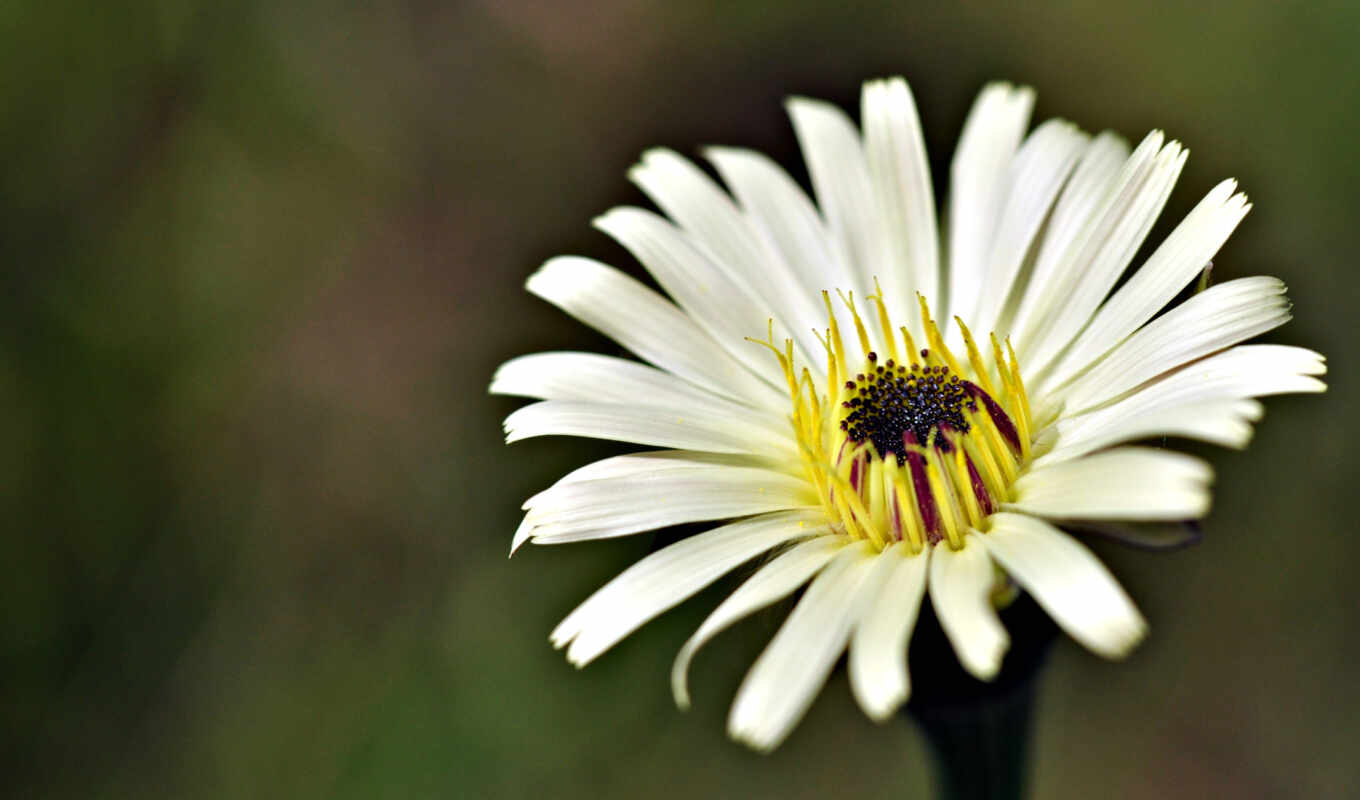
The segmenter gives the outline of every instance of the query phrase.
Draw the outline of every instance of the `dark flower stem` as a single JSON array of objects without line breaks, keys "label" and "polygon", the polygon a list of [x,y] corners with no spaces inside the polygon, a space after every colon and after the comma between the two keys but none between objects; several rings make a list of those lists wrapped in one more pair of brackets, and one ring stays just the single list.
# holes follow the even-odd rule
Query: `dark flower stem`
[{"label": "dark flower stem", "polygon": [[909,653],[915,694],[907,709],[923,731],[932,751],[938,798],[945,800],[1018,800],[1028,795],[1030,744],[1039,673],[1056,632],[1055,626],[1028,596],[1023,595],[1000,614],[1010,634],[1011,644],[1000,672],[991,683],[975,680],[960,667],[934,615],[924,608]]}]

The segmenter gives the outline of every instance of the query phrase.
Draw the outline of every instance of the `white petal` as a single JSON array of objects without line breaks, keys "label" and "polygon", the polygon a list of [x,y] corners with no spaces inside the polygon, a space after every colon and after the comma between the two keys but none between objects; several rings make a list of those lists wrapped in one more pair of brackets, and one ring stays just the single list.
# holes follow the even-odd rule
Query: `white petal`
[{"label": "white petal", "polygon": [[1214,286],[1192,297],[1138,331],[1109,353],[1096,365],[1059,392],[1064,399],[1066,413],[1071,415],[1113,400],[1158,375],[1283,324],[1289,317],[1284,284],[1275,278],[1260,276],[1235,280]]},{"label": "white petal", "polygon": [[1147,629],[1145,621],[1113,576],[1089,550],[1073,538],[1044,522],[1024,515],[1001,513],[991,516],[991,527],[986,534],[970,534],[969,539],[979,541],[1013,578],[1031,595],[1066,632],[1089,649],[1107,658],[1121,658],[1142,639]]},{"label": "white petal", "polygon": [[809,171],[818,204],[834,240],[845,255],[854,283],[842,289],[854,290],[859,296],[866,296],[872,287],[872,277],[881,272],[886,253],[882,251],[881,215],[858,131],[843,111],[829,103],[803,98],[791,98],[786,104]]},{"label": "white petal", "polygon": [[674,471],[685,471],[708,465],[726,465],[738,467],[756,467],[771,468],[777,466],[776,462],[747,456],[705,453],[683,450],[658,450],[633,453],[603,459],[583,465],[562,477],[551,487],[532,496],[522,504],[524,510],[546,503],[548,497],[564,487],[577,482],[613,479],[631,475],[656,475]]},{"label": "white petal", "polygon": [[644,154],[642,161],[628,174],[666,213],[692,235],[691,243],[704,250],[718,268],[737,285],[745,287],[764,301],[759,306],[760,315],[781,321],[799,343],[805,355],[819,355],[822,351],[811,331],[821,326],[821,311],[815,295],[798,284],[794,270],[785,264],[779,252],[767,244],[724,192],[703,172],[687,160],[668,150],[656,149]]},{"label": "white petal", "polygon": [[510,414],[504,422],[507,444],[536,436],[556,435],[576,436],[719,453],[797,457],[790,430],[779,431],[778,421],[771,418],[770,424],[757,427],[744,420],[691,408],[674,408],[663,411],[662,407],[548,400],[532,404]]},{"label": "white petal", "polygon": [[1004,201],[1007,171],[1023,137],[1033,107],[1034,91],[997,82],[984,87],[969,113],[952,163],[949,205],[949,278],[947,302],[948,314],[941,307],[940,318],[949,319],[966,298],[970,298],[981,284]]},{"label": "white petal", "polygon": [[556,648],[568,647],[567,659],[580,668],[648,621],[686,599],[731,570],[781,543],[816,535],[826,530],[822,513],[784,512],[735,522],[680,541],[642,559],[592,595],[557,626],[549,637]]},{"label": "white petal", "polygon": [[[1046,245],[1040,255],[1053,261],[1037,263],[1034,278],[1027,286],[1016,315],[1013,335],[1020,340],[1018,348],[1023,356],[1032,350],[1036,336],[1049,325],[1082,275],[1085,266],[1096,257],[1108,239],[1110,233],[1121,220],[1121,211],[1128,207],[1151,172],[1164,140],[1162,131],[1150,132],[1123,163],[1114,178],[1102,187],[1083,208],[1084,214],[1070,222],[1078,228],[1062,250]],[[1025,355],[1027,367],[1030,359]]]},{"label": "white petal", "polygon": [[927,569],[930,549],[913,556],[903,544],[897,543],[881,552],[875,572],[883,574],[874,594],[867,600],[862,618],[856,627],[850,645],[849,674],[852,690],[867,715],[880,722],[890,717],[910,695],[910,683],[907,666],[907,648],[918,614],[927,583]]},{"label": "white petal", "polygon": [[[1252,434],[1252,423],[1259,420],[1265,410],[1259,402],[1246,399],[1205,401],[1135,410],[1144,395],[1140,392],[1123,401],[1089,416],[1101,418],[1079,428],[1069,428],[1068,421],[1061,421],[1056,425],[1057,435],[1054,448],[1034,461],[1036,467],[1049,465],[1079,457],[1113,445],[1146,438],[1172,436],[1195,439],[1226,447],[1241,448],[1246,446]],[[1082,423],[1087,417],[1081,417],[1069,422]]]},{"label": "white petal", "polygon": [[999,671],[1004,653],[1009,645],[1009,638],[996,613],[991,601],[991,594],[996,581],[996,574],[986,549],[966,540],[964,547],[956,552],[944,543],[934,546],[930,562],[929,592],[936,614],[962,665],[972,674],[982,680],[991,680]]},{"label": "white petal", "polygon": [[1176,141],[1161,147],[1162,135],[1154,131],[1134,153],[1116,185],[1073,246],[1051,285],[1034,288],[1035,308],[1045,307],[1042,317],[1036,313],[1020,321],[1019,337],[1025,344],[1024,364],[1032,371],[1042,371],[1075,337],[1119,278],[1160,213],[1185,162],[1186,153]]},{"label": "white petal", "polygon": [[[797,285],[816,301],[821,291],[854,286],[854,279],[839,245],[833,242],[825,224],[809,198],[785,171],[765,155],[753,151],[720,147],[708,148],[705,153],[758,229],[762,232],[796,277]],[[825,322],[819,318],[817,328],[824,326]]]},{"label": "white petal", "polygon": [[727,194],[691,162],[666,149],[653,149],[644,154],[640,163],[629,170],[629,177],[670,217],[690,233],[729,274],[747,270],[751,273],[740,277],[747,284],[760,277],[758,268],[765,258],[765,251],[753,237],[742,216]]},{"label": "white petal", "polygon": [[783,740],[810,706],[846,645],[863,600],[861,587],[876,555],[866,542],[860,541],[843,549],[818,575],[774,638],[754,664],[739,689],[729,716],[728,727],[730,736],[760,750],[771,750]]},{"label": "white petal", "polygon": [[1181,435],[1232,447],[1244,447],[1251,435],[1250,423],[1260,418],[1261,404],[1244,399],[1272,394],[1323,391],[1326,386],[1314,376],[1326,373],[1325,363],[1320,355],[1306,349],[1273,345],[1241,345],[1194,362],[1141,387],[1123,399],[1089,413],[1062,419],[1056,424],[1057,438],[1053,450],[1036,459],[1036,465],[1053,463],[1120,442],[1151,435]]},{"label": "white petal", "polygon": [[934,301],[939,298],[939,244],[933,191],[926,152],[914,99],[905,79],[893,79],[865,83],[862,94],[862,118],[864,143],[870,174],[882,212],[890,256],[897,267],[880,274],[885,303],[894,319],[913,320],[914,291]]},{"label": "white petal", "polygon": [[1089,221],[1119,181],[1122,169],[1130,154],[1127,142],[1107,130],[1090,140],[1076,167],[1058,199],[1051,216],[1044,228],[1031,274],[1026,286],[1013,293],[1007,305],[1008,313],[998,322],[998,333],[1011,330],[1019,305],[1032,292],[1042,291],[1042,287],[1052,285],[1063,260],[1077,239],[1085,230]]},{"label": "white petal", "polygon": [[1180,453],[1144,448],[1126,447],[1048,466],[1034,468],[1018,478],[1012,489],[1013,502],[1004,504],[1004,508],[1054,519],[1084,519],[1179,520],[1202,517],[1207,512],[1210,501],[1208,487],[1212,474],[1208,465],[1198,459]]},{"label": "white petal", "polygon": [[[691,237],[660,216],[640,208],[615,208],[595,220],[594,225],[614,238],[631,252],[665,290],[715,341],[750,370],[775,385],[782,385],[784,379],[775,360],[763,349],[746,341],[747,336],[762,339],[767,335],[767,323],[774,309],[767,309],[745,282],[719,268],[710,256],[695,246]],[[778,329],[784,321],[776,320]]]},{"label": "white petal", "polygon": [[510,556],[513,556],[516,551],[524,544],[528,542],[533,528],[527,520],[522,520],[515,533],[512,539],[512,544],[510,550]]},{"label": "white petal", "polygon": [[734,402],[707,391],[672,374],[631,360],[589,353],[549,352],[518,357],[505,363],[497,370],[490,389],[492,393],[532,397],[541,399],[587,402],[635,404],[663,409],[678,408],[695,409],[712,416],[724,415],[758,425],[767,425],[771,415],[769,411]]},{"label": "white petal", "polygon": [[1039,126],[1027,139],[1014,158],[1008,171],[1004,202],[985,267],[985,275],[973,294],[977,302],[965,303],[965,297],[956,297],[950,310],[980,332],[994,329],[1033,240],[1049,213],[1059,191],[1076,165],[1089,138],[1075,126],[1062,120],[1051,120]]},{"label": "white petal", "polygon": [[788,406],[787,394],[752,374],[678,308],[637,281],[604,264],[580,257],[557,257],[546,262],[527,282],[525,288],[623,345],[643,359],[696,384],[736,399],[782,409]]},{"label": "white petal", "polygon": [[695,462],[691,468],[574,482],[537,496],[526,517],[533,527],[531,536],[537,544],[561,543],[622,536],[683,523],[739,517],[780,510],[818,507],[818,499],[812,486],[803,478],[762,469]]},{"label": "white petal", "polygon": [[1203,199],[1125,284],[1109,298],[1051,376],[1051,385],[1058,385],[1082,370],[1155,315],[1187,284],[1202,271],[1251,207],[1243,194],[1233,194],[1237,182],[1229,180],[1219,184]]},{"label": "white petal", "polygon": [[691,704],[687,682],[687,669],[697,651],[717,634],[741,619],[784,598],[805,583],[848,543],[848,539],[837,534],[817,537],[794,546],[763,567],[722,602],[682,647],[673,665],[671,679],[673,694],[678,706],[685,710]]}]

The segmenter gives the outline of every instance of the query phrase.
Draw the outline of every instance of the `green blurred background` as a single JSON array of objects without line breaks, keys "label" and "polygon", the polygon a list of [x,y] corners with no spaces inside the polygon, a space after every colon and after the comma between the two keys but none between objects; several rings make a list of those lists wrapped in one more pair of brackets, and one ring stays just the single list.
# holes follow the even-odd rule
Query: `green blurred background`
[{"label": "green blurred background", "polygon": [[1256,208],[1217,260],[1217,279],[1269,272],[1289,282],[1298,320],[1266,340],[1315,346],[1332,358],[1328,396],[1275,399],[1248,453],[1210,452],[1218,471],[1217,504],[1201,546],[1168,556],[1099,547],[1153,623],[1153,636],[1127,663],[1109,665],[1063,641],[1045,677],[1036,734],[1036,798],[1354,797],[1360,789],[1360,624],[1355,395],[1360,95],[1360,6],[1352,2],[1114,5],[1076,1],[910,5],[515,1],[224,5],[165,0],[95,5],[13,2],[0,9],[0,222],[5,260],[0,332],[0,608],[5,783],[15,795],[49,797],[924,797],[930,782],[920,735],[904,720],[880,728],[862,718],[838,674],[793,737],[772,757],[756,757],[726,740],[722,725],[735,685],[778,621],[760,617],[719,638],[695,662],[696,710],[675,710],[666,677],[675,650],[722,594],[724,584],[657,621],[580,673],[547,645],[547,632],[579,599],[651,547],[650,537],[505,554],[522,499],[609,446],[561,439],[502,446],[499,420],[518,403],[484,393],[494,367],[507,357],[546,348],[614,351],[613,345],[521,291],[522,280],[549,255],[577,252],[637,268],[588,223],[611,205],[643,201],[623,173],[647,145],[759,147],[803,175],[780,100],[796,92],[855,106],[862,79],[900,73],[913,82],[938,183],[973,94],[989,78],[1027,82],[1040,90],[1036,118],[1059,115],[1134,138],[1161,126],[1193,151],[1158,236],[1221,177],[1239,177]]}]

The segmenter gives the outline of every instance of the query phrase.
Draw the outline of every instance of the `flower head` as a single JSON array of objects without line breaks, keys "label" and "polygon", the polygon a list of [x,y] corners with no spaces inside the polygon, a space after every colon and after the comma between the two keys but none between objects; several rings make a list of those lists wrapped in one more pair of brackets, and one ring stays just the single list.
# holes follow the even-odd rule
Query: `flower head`
[{"label": "flower head", "polygon": [[1236,279],[1205,289],[1158,315],[1199,275],[1250,207],[1231,179],[1214,187],[1154,252],[1118,284],[1173,188],[1188,153],[1156,131],[1132,149],[1115,134],[1088,135],[1065,121],[1049,120],[1026,135],[1034,94],[1002,83],[986,87],[971,110],[952,164],[947,237],[938,234],[935,203],[914,101],[904,80],[867,83],[860,130],[835,106],[798,98],[788,105],[812,180],[816,204],[778,166],[757,153],[720,147],[705,152],[727,189],[669,150],[649,151],[629,174],[666,214],[616,208],[595,222],[634,254],[671,299],[598,262],[572,256],[552,259],[527,281],[529,290],[611,337],[643,361],[564,351],[516,358],[499,369],[491,390],[541,399],[506,418],[508,441],[543,435],[587,436],[661,448],[589,463],[530,499],[512,547],[624,536],[682,523],[725,521],[642,559],[582,603],[550,635],[574,665],[585,665],[643,624],[746,562],[766,558],[683,645],[671,676],[677,703],[687,706],[686,668],[699,647],[735,621],[808,585],[791,614],[747,675],[730,713],[729,732],[755,748],[774,748],[794,727],[847,647],[852,692],[869,717],[885,719],[909,697],[906,646],[927,594],[962,666],[982,680],[997,674],[1009,641],[996,610],[1016,586],[1028,592],[1070,636],[1101,656],[1121,658],[1144,636],[1146,622],[1102,563],[1058,526],[1075,521],[1194,519],[1208,513],[1211,470],[1197,458],[1129,442],[1172,435],[1242,448],[1262,413],[1259,395],[1322,391],[1323,357],[1298,347],[1239,344],[1289,319],[1283,283],[1266,277]]}]

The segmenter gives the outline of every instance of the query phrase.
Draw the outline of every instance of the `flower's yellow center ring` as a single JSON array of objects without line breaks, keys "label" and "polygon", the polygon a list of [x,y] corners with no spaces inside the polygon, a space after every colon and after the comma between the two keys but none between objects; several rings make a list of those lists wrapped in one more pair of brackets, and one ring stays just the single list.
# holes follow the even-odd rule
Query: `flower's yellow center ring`
[{"label": "flower's yellow center ring", "polygon": [[833,525],[853,539],[867,539],[880,549],[892,541],[905,541],[914,553],[943,541],[958,550],[968,529],[985,530],[987,517],[1011,499],[1010,488],[1030,457],[1032,418],[1014,350],[991,335],[991,362],[985,361],[966,326],[956,317],[968,357],[966,369],[946,345],[924,298],[919,298],[922,324],[929,347],[919,349],[905,325],[895,330],[879,294],[870,298],[875,304],[886,360],[873,348],[852,296],[841,296],[854,322],[861,353],[851,370],[830,295],[823,293],[829,323],[821,339],[828,357],[826,392],[819,391],[808,368],[796,369],[791,339],[778,349],[771,340],[762,343],[776,355],[787,381],[792,405],[792,418],[804,467]]}]

